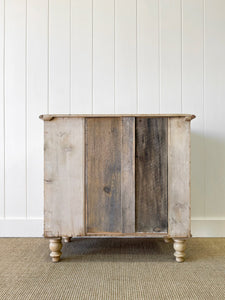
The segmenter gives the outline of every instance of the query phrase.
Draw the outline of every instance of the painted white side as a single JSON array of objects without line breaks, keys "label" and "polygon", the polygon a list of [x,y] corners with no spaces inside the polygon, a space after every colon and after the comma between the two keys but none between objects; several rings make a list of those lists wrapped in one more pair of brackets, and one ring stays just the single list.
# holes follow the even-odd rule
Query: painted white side
[{"label": "painted white side", "polygon": [[0,0],[0,236],[42,236],[43,200],[43,123],[37,116],[43,113],[170,113],[180,112],[197,114],[197,118],[192,123],[192,236],[225,236],[225,117],[225,0],[71,0]]}]

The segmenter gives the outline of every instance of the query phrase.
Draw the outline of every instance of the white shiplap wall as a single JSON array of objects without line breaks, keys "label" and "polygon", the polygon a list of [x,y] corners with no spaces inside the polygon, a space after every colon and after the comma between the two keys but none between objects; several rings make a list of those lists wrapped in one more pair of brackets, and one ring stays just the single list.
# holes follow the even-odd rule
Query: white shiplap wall
[{"label": "white shiplap wall", "polygon": [[193,113],[198,116],[192,123],[192,231],[194,236],[225,236],[225,51],[225,0],[219,0],[0,0],[0,236],[42,236],[43,202],[43,122],[38,119],[38,114],[47,113]]}]

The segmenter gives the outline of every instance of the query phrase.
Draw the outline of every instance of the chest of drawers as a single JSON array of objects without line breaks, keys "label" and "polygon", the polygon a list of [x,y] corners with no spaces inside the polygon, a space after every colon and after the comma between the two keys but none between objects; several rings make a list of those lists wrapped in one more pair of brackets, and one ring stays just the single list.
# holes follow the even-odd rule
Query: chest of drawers
[{"label": "chest of drawers", "polygon": [[44,236],[50,239],[50,246],[52,261],[56,263],[60,259],[62,244],[62,237],[66,243],[73,237],[145,237],[164,238],[165,242],[173,241],[176,260],[180,262],[184,261],[185,240],[191,236],[190,225],[190,121],[195,117],[191,115],[44,115],[39,117],[44,120]]}]

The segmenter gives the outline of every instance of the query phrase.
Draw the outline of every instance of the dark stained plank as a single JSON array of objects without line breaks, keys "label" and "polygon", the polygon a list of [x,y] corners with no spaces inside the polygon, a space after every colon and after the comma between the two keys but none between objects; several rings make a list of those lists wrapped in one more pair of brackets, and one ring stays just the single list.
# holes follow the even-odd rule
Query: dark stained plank
[{"label": "dark stained plank", "polygon": [[135,117],[123,117],[122,120],[122,140],[121,163],[121,190],[122,212],[122,233],[135,233]]},{"label": "dark stained plank", "polygon": [[87,222],[87,233],[108,232],[122,232],[121,199],[121,153],[122,137],[121,132],[122,128],[121,123],[121,118],[86,118],[86,192],[87,210],[86,214]]},{"label": "dark stained plank", "polygon": [[168,177],[168,150],[167,152],[168,144],[168,118],[136,118],[135,133],[136,155],[135,169],[136,185],[136,195],[135,216],[136,232],[167,232],[168,224],[167,219],[168,195],[168,185],[167,181]]}]

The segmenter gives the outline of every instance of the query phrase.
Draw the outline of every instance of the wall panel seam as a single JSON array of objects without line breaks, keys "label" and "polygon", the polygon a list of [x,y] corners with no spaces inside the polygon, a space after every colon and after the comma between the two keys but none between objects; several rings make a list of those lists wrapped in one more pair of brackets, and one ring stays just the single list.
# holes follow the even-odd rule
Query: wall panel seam
[{"label": "wall panel seam", "polygon": [[28,46],[28,25],[27,27],[28,20],[27,15],[28,17],[28,9],[27,0],[26,0],[25,7],[25,200],[26,202],[25,207],[26,211],[25,213],[26,219],[28,216],[28,175],[27,177],[28,171],[28,125],[28,100],[27,102],[28,96],[28,64],[27,60]]},{"label": "wall panel seam", "polygon": [[[205,108],[205,18],[206,4],[205,0],[201,0],[203,1],[203,54],[203,70],[202,76],[203,74],[202,91],[202,95],[203,101],[202,99],[203,108],[202,106],[203,112],[203,146],[204,150],[203,155],[203,162],[204,162],[203,166],[204,170],[203,172],[204,176],[203,183],[204,190],[203,192],[205,196],[206,192],[206,175],[205,177],[206,171],[206,132],[205,134],[206,127]],[[203,215],[205,218],[206,214],[206,207],[205,198],[204,196],[203,209]]]},{"label": "wall panel seam", "polygon": [[159,89],[159,114],[161,111],[161,24],[160,7],[161,7],[160,4],[161,0],[158,0],[158,73]]},{"label": "wall panel seam", "polygon": [[3,50],[3,71],[2,69],[3,75],[3,121],[2,119],[3,125],[3,144],[4,142],[3,149],[3,170],[4,168],[3,173],[3,216],[5,220],[5,210],[6,206],[5,197],[5,154],[6,150],[5,143],[5,1],[7,0],[4,0],[3,5],[4,5],[3,12]]}]

